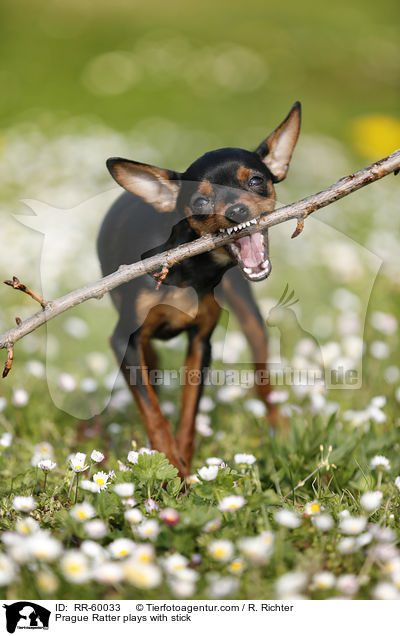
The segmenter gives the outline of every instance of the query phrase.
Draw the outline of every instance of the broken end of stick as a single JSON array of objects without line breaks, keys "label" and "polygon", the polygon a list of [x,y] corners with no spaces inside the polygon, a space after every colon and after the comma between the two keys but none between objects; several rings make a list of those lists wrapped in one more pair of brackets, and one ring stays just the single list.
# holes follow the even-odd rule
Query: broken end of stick
[{"label": "broken end of stick", "polygon": [[14,356],[14,350],[12,345],[8,347],[7,348],[7,352],[8,351],[6,363],[5,363],[2,375],[3,378],[7,377],[12,367]]},{"label": "broken end of stick", "polygon": [[4,280],[3,283],[14,288],[14,289],[18,289],[18,288],[21,284],[19,280],[16,276],[13,276],[12,280]]},{"label": "broken end of stick", "polygon": [[301,234],[304,228],[304,219],[302,218],[297,220],[297,224],[295,230],[291,236],[292,239],[295,238]]}]

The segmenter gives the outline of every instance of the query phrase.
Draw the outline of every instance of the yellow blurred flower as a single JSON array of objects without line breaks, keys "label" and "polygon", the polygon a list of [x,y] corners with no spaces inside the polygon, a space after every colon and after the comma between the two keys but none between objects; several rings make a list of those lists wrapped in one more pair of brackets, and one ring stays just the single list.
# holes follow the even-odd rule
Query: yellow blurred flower
[{"label": "yellow blurred flower", "polygon": [[42,570],[37,573],[36,580],[37,584],[40,590],[45,593],[50,594],[56,591],[58,587],[59,583],[57,578],[51,571],[47,570]]},{"label": "yellow blurred flower", "polygon": [[367,158],[377,158],[388,155],[400,147],[400,119],[388,115],[380,114],[371,114],[358,117],[351,123],[350,132],[352,142],[358,153]]}]

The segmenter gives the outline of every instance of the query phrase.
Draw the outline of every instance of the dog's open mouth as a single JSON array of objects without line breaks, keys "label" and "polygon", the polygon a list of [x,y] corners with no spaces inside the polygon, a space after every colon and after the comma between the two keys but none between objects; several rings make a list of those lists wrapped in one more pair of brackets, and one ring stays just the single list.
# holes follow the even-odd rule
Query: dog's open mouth
[{"label": "dog's open mouth", "polygon": [[[252,281],[259,281],[268,277],[272,268],[269,256],[268,229],[263,232],[256,232],[248,236],[242,237],[224,246],[233,258],[238,264],[248,279]],[[253,220],[228,229],[223,231],[229,234],[237,232],[252,224],[258,223],[254,218]]]}]

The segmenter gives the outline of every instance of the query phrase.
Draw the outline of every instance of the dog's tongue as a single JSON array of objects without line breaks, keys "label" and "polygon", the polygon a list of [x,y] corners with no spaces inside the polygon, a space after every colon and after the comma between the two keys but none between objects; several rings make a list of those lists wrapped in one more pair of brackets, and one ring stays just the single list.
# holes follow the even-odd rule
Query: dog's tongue
[{"label": "dog's tongue", "polygon": [[263,263],[265,259],[263,239],[261,233],[257,232],[239,239],[234,243],[240,251],[240,257],[245,267],[253,268]]}]

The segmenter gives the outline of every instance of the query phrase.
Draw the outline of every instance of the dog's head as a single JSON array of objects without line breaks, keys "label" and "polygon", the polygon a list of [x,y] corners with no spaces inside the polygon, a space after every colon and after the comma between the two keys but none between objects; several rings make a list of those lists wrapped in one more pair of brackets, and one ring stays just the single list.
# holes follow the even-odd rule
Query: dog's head
[{"label": "dog's head", "polygon": [[[273,211],[276,198],[274,184],[285,178],[300,129],[301,111],[300,103],[296,102],[285,119],[253,152],[236,148],[224,148],[207,153],[195,161],[183,174],[120,158],[112,158],[107,161],[107,167],[114,178],[122,187],[142,198],[161,212],[178,211],[185,215],[190,226],[199,236],[212,232],[223,232],[234,233],[253,223],[261,215]],[[268,243],[268,231],[264,230],[234,241],[214,251],[216,259],[231,260],[239,265],[247,278],[254,281],[265,279],[271,271]]]}]

